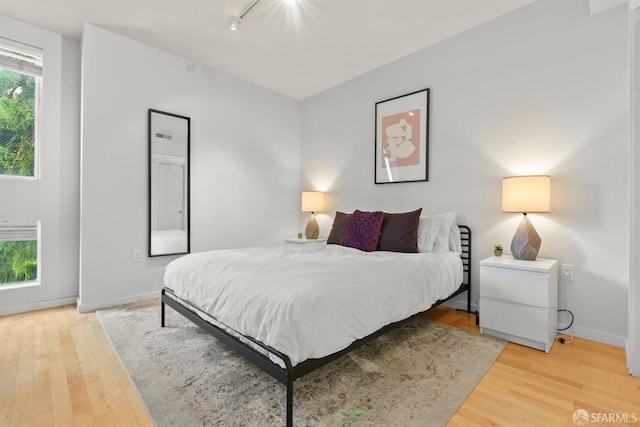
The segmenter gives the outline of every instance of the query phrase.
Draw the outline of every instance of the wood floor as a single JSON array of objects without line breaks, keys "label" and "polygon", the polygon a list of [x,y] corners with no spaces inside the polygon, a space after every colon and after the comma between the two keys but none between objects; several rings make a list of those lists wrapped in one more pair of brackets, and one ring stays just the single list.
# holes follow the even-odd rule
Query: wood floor
[{"label": "wood floor", "polygon": [[110,345],[94,313],[79,314],[73,305],[33,312],[0,317],[0,426],[38,426],[88,427],[93,426],[149,426],[153,425],[133,386]]},{"label": "wood floor", "polygon": [[[45,310],[0,317],[0,426],[110,426],[142,426],[153,425],[136,392],[111,347],[94,313],[78,314],[74,305]],[[640,379],[627,375],[624,350],[576,338],[573,343],[555,343],[550,354],[509,343],[498,360],[449,422],[448,426],[527,426],[576,425],[571,417],[576,409],[585,409],[593,420],[608,421],[600,425],[631,425],[640,426]],[[439,307],[429,312],[427,318],[477,332],[473,316],[443,307]]]},{"label": "wood floor", "polygon": [[[576,338],[570,343],[555,342],[549,354],[510,342],[496,362],[449,422],[447,426],[486,426],[490,425],[513,426],[576,426],[572,416],[577,409],[585,409],[589,414],[589,425],[593,425],[593,420],[600,421],[600,425],[631,425],[640,426],[640,378],[630,376],[627,372],[624,349]],[[469,330],[479,331],[472,316],[443,307],[438,307],[429,311],[428,318]]]}]

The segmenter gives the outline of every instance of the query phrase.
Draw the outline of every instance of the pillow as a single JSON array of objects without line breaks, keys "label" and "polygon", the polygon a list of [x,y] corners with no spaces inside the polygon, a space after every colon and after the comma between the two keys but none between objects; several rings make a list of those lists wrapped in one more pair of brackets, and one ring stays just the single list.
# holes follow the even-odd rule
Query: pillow
[{"label": "pillow", "polygon": [[411,212],[401,213],[384,213],[384,217],[376,250],[397,252],[412,253],[418,252],[418,227],[422,208]]},{"label": "pillow", "polygon": [[455,218],[453,224],[450,230],[449,239],[449,250],[457,253],[462,255],[462,250],[461,233]]},{"label": "pillow", "polygon": [[331,230],[327,240],[327,244],[333,244],[344,245],[344,237],[350,220],[353,214],[349,214],[337,211],[336,212]]},{"label": "pillow", "polygon": [[344,238],[344,246],[352,247],[363,251],[370,252],[376,249],[384,216],[383,211],[369,212],[365,212],[356,210],[353,214],[347,228]]},{"label": "pillow", "polygon": [[457,248],[457,244],[452,240],[455,240],[455,235],[451,239],[452,229],[458,229],[457,239],[460,239],[459,231],[456,221],[456,214],[453,212],[426,216],[421,216],[418,231],[418,248],[419,252],[439,252],[452,250],[450,246]]},{"label": "pillow", "polygon": [[436,239],[445,219],[432,216],[421,216],[419,220],[418,235],[418,252],[432,252]]},{"label": "pillow", "polygon": [[449,238],[451,229],[455,220],[455,213],[451,212],[437,215],[435,216],[439,218],[444,218],[440,228],[432,249],[432,251],[436,252],[449,251]]}]

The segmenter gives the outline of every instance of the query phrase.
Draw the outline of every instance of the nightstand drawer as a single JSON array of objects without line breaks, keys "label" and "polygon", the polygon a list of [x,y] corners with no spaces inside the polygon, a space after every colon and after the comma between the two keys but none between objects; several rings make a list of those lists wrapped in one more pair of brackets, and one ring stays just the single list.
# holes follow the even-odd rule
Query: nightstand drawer
[{"label": "nightstand drawer", "polygon": [[549,324],[549,310],[537,307],[519,305],[508,302],[495,300],[490,298],[480,297],[480,327],[486,328],[525,338],[544,343],[548,340],[549,329],[545,326]]},{"label": "nightstand drawer", "polygon": [[552,301],[549,294],[550,289],[549,282],[549,274],[543,272],[504,268],[485,265],[481,265],[480,270],[480,296],[484,296],[512,302],[519,303],[541,307],[548,307]]}]

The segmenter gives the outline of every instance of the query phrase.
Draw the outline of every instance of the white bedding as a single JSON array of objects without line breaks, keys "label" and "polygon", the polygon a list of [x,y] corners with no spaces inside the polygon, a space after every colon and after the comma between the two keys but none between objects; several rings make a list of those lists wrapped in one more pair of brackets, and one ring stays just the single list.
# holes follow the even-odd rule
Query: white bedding
[{"label": "white bedding", "polygon": [[151,245],[153,254],[174,254],[187,252],[187,234],[186,230],[153,230],[151,234]]},{"label": "white bedding", "polygon": [[166,267],[164,284],[178,296],[239,333],[252,337],[287,355],[294,366],[304,360],[323,357],[346,348],[354,341],[369,335],[384,326],[425,310],[438,300],[445,298],[458,288],[463,279],[462,264],[459,254],[452,252],[404,254],[388,252],[365,252],[337,245],[296,245],[212,251],[190,254],[173,261]]}]

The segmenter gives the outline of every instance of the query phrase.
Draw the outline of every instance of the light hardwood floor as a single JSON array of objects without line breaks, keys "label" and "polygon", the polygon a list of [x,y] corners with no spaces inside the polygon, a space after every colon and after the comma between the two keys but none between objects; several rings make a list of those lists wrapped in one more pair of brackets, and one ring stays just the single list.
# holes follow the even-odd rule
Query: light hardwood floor
[{"label": "light hardwood floor", "polygon": [[152,422],[106,337],[94,313],[79,314],[73,305],[33,312],[0,317],[0,426],[65,426],[153,426]]},{"label": "light hardwood floor", "polygon": [[[145,426],[153,424],[111,347],[94,313],[79,314],[73,305],[46,310],[0,317],[0,426]],[[576,338],[572,344],[555,343],[550,354],[509,343],[498,360],[449,422],[449,426],[497,425],[512,426],[537,425],[541,426],[574,425],[572,415],[576,409],[586,409],[591,417],[617,417],[618,422],[626,417],[630,425],[640,426],[640,379],[629,376],[626,371],[624,350]],[[438,306],[427,314],[428,318],[469,330],[478,331],[473,315]],[[601,425],[620,425],[625,424],[608,422]]]},{"label": "light hardwood floor", "polygon": [[[499,358],[450,421],[448,426],[485,426],[492,425],[515,426],[576,426],[572,416],[577,409],[585,409],[589,414],[590,420],[588,425],[595,425],[591,420],[605,421],[598,425],[631,425],[640,426],[640,378],[630,376],[627,372],[624,349],[576,338],[570,343],[555,342],[549,354],[520,345],[509,343]],[[436,307],[427,314],[428,318],[462,328],[479,332],[474,317],[445,307]]]}]

